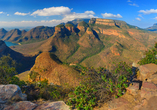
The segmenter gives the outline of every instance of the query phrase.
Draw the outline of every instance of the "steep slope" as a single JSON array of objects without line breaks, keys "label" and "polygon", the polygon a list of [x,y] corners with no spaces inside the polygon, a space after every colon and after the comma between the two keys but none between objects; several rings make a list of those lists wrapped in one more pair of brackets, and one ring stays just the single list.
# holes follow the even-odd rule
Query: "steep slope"
[{"label": "steep slope", "polygon": [[2,57],[4,55],[8,55],[9,54],[12,59],[16,61],[16,62],[20,64],[17,68],[17,71],[20,72],[30,69],[33,65],[35,61],[35,57],[37,56],[32,57],[30,56],[25,56],[22,54],[13,50],[6,46],[5,42],[1,40],[0,41],[0,57]]},{"label": "steep slope", "polygon": [[78,85],[81,80],[81,75],[80,77],[79,72],[70,67],[66,65],[63,65],[61,61],[57,58],[57,56],[48,52],[44,52],[42,53],[36,58],[34,66],[32,67],[30,71],[32,72],[36,72],[40,75],[36,76],[36,80],[35,78],[36,81],[47,79],[49,83],[51,83],[64,86],[74,87]]},{"label": "steep slope", "polygon": [[4,28],[1,28],[0,31],[0,39],[2,39],[5,35],[7,32]]},{"label": "steep slope", "polygon": [[51,27],[40,26],[36,27],[25,33],[24,31],[24,34],[21,36],[23,37],[18,40],[20,42],[29,41],[33,39],[34,40],[43,40],[48,38],[52,36],[54,32],[54,28],[52,27]]}]

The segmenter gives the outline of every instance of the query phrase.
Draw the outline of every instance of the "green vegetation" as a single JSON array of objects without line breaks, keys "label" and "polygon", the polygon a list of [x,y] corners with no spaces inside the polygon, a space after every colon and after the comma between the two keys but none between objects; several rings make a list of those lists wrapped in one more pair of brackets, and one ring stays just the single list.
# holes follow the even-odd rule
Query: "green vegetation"
[{"label": "green vegetation", "polygon": [[141,65],[152,63],[157,64],[157,42],[154,47],[155,48],[153,48],[150,50],[145,52],[145,56],[146,54],[145,58],[141,59],[142,60],[137,63]]},{"label": "green vegetation", "polygon": [[84,79],[82,83],[77,87],[75,89],[72,94],[71,92],[69,95],[69,97],[70,97],[67,103],[69,105],[73,108],[74,107],[75,107],[79,110],[91,110],[95,105],[101,106],[101,104],[110,100],[114,97],[117,97],[115,98],[122,96],[125,92],[125,90],[128,86],[129,79],[131,75],[132,74],[131,69],[125,62],[120,62],[115,68],[113,72],[114,73],[112,73],[101,67],[97,69],[89,68],[88,69],[84,67],[77,65],[76,69],[81,68],[82,70],[81,74],[84,76]]},{"label": "green vegetation", "polygon": [[17,62],[16,64],[15,60],[14,60],[9,56],[11,55],[6,55],[8,56],[2,56],[0,59],[0,84],[16,84],[20,86],[21,87],[24,85],[26,85],[24,81],[20,81],[18,77],[14,76],[17,74],[15,67],[17,66]]},{"label": "green vegetation", "polygon": [[65,24],[65,26],[70,27],[75,27],[71,24]]},{"label": "green vegetation", "polygon": [[83,21],[78,24],[80,26],[88,27],[89,25],[85,22]]}]

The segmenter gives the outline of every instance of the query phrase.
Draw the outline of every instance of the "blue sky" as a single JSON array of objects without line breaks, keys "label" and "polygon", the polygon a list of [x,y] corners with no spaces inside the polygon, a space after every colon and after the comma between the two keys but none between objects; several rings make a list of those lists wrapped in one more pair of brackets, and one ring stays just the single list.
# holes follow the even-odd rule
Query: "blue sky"
[{"label": "blue sky", "polygon": [[126,22],[129,24],[137,26],[141,28],[146,28],[153,25],[155,23],[157,23],[157,1],[155,0],[0,0],[0,27],[33,27],[42,25],[49,26],[54,26],[63,22],[71,21],[72,20],[78,18],[97,18],[112,19],[121,20]]}]

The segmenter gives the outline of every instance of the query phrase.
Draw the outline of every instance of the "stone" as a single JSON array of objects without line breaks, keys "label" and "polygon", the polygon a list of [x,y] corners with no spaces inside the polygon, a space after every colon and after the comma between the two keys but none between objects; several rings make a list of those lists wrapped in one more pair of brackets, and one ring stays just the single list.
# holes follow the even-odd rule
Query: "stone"
[{"label": "stone", "polygon": [[6,107],[2,110],[34,110],[37,106],[37,104],[35,104],[29,101],[22,101],[15,103],[12,105]]},{"label": "stone", "polygon": [[131,83],[130,85],[127,89],[126,87],[128,93],[134,96],[138,94],[139,87],[139,83],[137,83],[133,82],[133,86]]},{"label": "stone", "polygon": [[151,82],[152,83],[157,84],[157,74],[152,74],[154,75],[150,76],[151,77],[147,79],[147,82]]},{"label": "stone", "polygon": [[139,66],[140,75],[139,79],[142,81],[144,81],[151,77],[151,75],[152,75],[157,72],[157,65],[152,63],[150,64],[148,64]]},{"label": "stone", "polygon": [[141,98],[144,99],[144,98],[148,99],[154,96],[157,96],[157,86],[155,84],[147,82],[143,82],[141,90]]},{"label": "stone", "polygon": [[[123,110],[127,109],[130,104],[127,100],[121,97],[120,98],[112,100],[108,105],[108,110]],[[128,110],[130,110],[129,108]]]},{"label": "stone", "polygon": [[45,103],[41,105],[34,109],[37,110],[70,110],[70,107],[67,105],[62,101],[59,101],[55,102]]},{"label": "stone", "polygon": [[18,100],[26,100],[26,98],[27,96],[23,94],[22,93],[20,87],[16,85],[12,84],[7,84],[9,85],[0,85],[0,103],[4,103],[8,101],[9,100],[15,99]]}]

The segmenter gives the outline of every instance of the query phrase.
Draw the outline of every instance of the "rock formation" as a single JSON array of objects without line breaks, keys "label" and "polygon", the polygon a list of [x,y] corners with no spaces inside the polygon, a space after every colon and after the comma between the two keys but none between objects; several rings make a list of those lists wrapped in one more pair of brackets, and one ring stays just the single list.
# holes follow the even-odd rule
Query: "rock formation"
[{"label": "rock formation", "polygon": [[114,99],[102,107],[98,109],[98,108],[93,109],[96,110],[156,110],[157,106],[156,102],[157,100],[157,90],[156,81],[157,65],[153,64],[145,64],[147,65],[142,65],[138,67],[139,71],[138,73],[137,71],[137,78],[134,78],[132,84],[127,88],[127,92],[121,97],[116,99]]},{"label": "rock formation", "polygon": [[33,103],[29,101],[27,101],[27,96],[26,94],[22,94],[21,89],[16,85],[11,84],[7,85],[0,85],[0,110],[48,110],[46,109],[53,110],[70,110],[68,106],[62,101],[52,102],[46,102],[40,105]]}]

